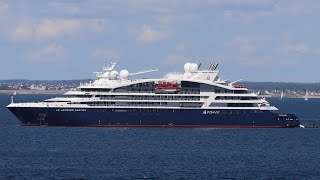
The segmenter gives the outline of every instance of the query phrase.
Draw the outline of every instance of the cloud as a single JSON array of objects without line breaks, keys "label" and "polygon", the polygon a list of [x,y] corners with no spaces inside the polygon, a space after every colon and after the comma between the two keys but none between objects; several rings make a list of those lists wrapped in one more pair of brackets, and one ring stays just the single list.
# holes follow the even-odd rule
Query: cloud
[{"label": "cloud", "polygon": [[263,6],[268,5],[273,3],[273,1],[271,0],[258,0],[260,1],[254,0],[208,0],[208,4],[216,6]]},{"label": "cloud", "polygon": [[265,69],[266,67],[270,68],[269,67],[279,66],[277,67],[283,66],[294,65],[298,63],[297,60],[291,58],[289,59],[283,59],[279,60],[275,59],[277,57],[271,56],[273,57],[266,55],[267,56],[255,57],[250,57],[238,55],[228,55],[226,56],[219,56],[218,59],[225,63],[231,63],[235,65],[235,66],[239,66],[247,68],[253,68]]},{"label": "cloud", "polygon": [[305,1],[290,1],[272,0],[214,0],[208,0],[209,4],[224,10],[222,15],[227,19],[225,20],[230,20],[234,21],[238,23],[249,23],[253,21],[262,21],[261,18],[265,18],[269,17],[274,18],[274,17],[279,18],[291,18],[294,16],[299,16],[315,14],[316,15],[319,10],[319,6],[314,3],[310,3]]},{"label": "cloud", "polygon": [[250,41],[248,37],[244,36],[236,36],[238,37],[234,37],[231,42],[232,44],[236,45],[240,45],[249,44]]},{"label": "cloud", "polygon": [[94,50],[93,51],[91,54],[92,57],[96,59],[104,60],[106,59],[119,60],[120,58],[120,54],[117,52],[113,50],[109,49],[98,48]]},{"label": "cloud", "polygon": [[100,32],[104,31],[105,27],[106,27],[107,23],[105,20],[101,19],[93,19],[92,21],[91,19],[88,23],[89,26],[90,24],[91,29],[95,32]]},{"label": "cloud", "polygon": [[58,61],[64,57],[64,48],[60,45],[55,44],[51,44],[46,47],[34,52],[30,55],[30,59],[35,62],[54,62]]},{"label": "cloud", "polygon": [[248,39],[250,38],[246,36],[236,36],[238,37],[234,37],[230,42],[226,42],[225,45],[226,46],[233,47],[239,49],[239,52],[243,54],[251,54],[256,52],[256,47],[253,43],[252,40]]},{"label": "cloud", "polygon": [[173,15],[160,15],[162,16],[158,16],[156,19],[156,20],[161,27],[165,27],[166,28],[173,24],[175,19],[177,18]]},{"label": "cloud", "polygon": [[137,38],[138,41],[146,43],[150,43],[157,42],[161,40],[169,37],[170,35],[170,33],[166,31],[162,31],[158,30],[153,27],[149,25],[143,25],[139,34]]},{"label": "cloud", "polygon": [[141,11],[141,10],[154,13],[165,13],[163,14],[170,13],[172,10],[172,8],[174,1],[167,1],[164,3],[163,3],[164,1],[159,1],[141,0],[129,0],[128,2],[130,9],[133,9]]},{"label": "cloud", "polygon": [[82,10],[79,5],[83,2],[72,3],[74,2],[71,1],[49,1],[48,4],[47,8],[52,11],[65,13],[66,14],[80,14]]},{"label": "cloud", "polygon": [[247,46],[240,47],[240,52],[243,53],[247,54],[251,54],[256,52],[256,47],[253,45],[245,45]]},{"label": "cloud", "polygon": [[[228,17],[236,19],[236,18],[240,20],[240,19],[244,19],[249,20],[259,17],[263,17],[275,15],[273,14],[275,13],[271,10],[262,10],[248,11],[232,9],[226,9],[228,10],[224,10],[223,13],[224,17]],[[254,17],[249,17],[251,16],[256,16]]]},{"label": "cloud", "polygon": [[27,21],[24,21],[20,23],[13,31],[12,35],[14,40],[20,41],[22,40],[26,40],[31,38],[33,34],[33,24],[31,22]]},{"label": "cloud", "polygon": [[2,2],[0,2],[0,13],[6,12],[9,8],[8,4],[6,4]]},{"label": "cloud", "polygon": [[298,43],[300,44],[286,44],[279,48],[280,52],[285,53],[292,54],[290,53],[301,54],[305,54],[309,52],[309,48],[304,44],[302,43]]},{"label": "cloud", "polygon": [[86,32],[103,32],[107,23],[105,20],[101,19],[46,19],[36,22],[35,20],[31,21],[21,21],[14,29],[12,33],[13,39],[21,41],[26,40],[43,40],[54,39],[62,37],[66,35],[72,35],[81,31]]},{"label": "cloud", "polygon": [[241,10],[230,8],[232,9],[227,9],[223,11],[223,15],[226,20],[235,21],[233,22],[244,24],[249,23],[256,20],[261,20],[261,18],[273,16],[275,12],[272,10],[260,10],[262,9],[247,11],[249,10]]},{"label": "cloud", "polygon": [[316,11],[320,10],[317,8],[320,6],[313,4],[315,3],[307,3],[307,1],[293,1],[290,3],[281,3],[284,1],[279,1],[274,7],[274,11],[279,15],[283,15],[288,16],[290,17],[304,14],[308,14],[312,12],[312,11]]},{"label": "cloud", "polygon": [[37,26],[35,30],[36,36],[39,39],[43,39],[52,38],[67,34],[71,34],[79,28],[80,28],[81,22],[80,20],[74,19],[56,19],[52,20],[49,19],[45,20],[39,24]]},{"label": "cloud", "polygon": [[275,2],[272,0],[220,0],[208,0],[208,4],[212,6],[220,8],[220,9],[224,9],[223,12],[223,16],[241,22],[246,22],[254,19],[261,16],[269,16],[273,15]]}]

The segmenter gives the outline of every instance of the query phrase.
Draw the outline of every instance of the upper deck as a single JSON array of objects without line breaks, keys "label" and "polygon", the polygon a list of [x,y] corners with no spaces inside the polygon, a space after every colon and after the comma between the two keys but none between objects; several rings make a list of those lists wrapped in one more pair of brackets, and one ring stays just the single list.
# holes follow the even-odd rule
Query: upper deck
[{"label": "upper deck", "polygon": [[[184,73],[170,73],[159,79],[136,79],[130,78],[135,75],[156,71],[158,70],[150,70],[142,71],[135,73],[130,73],[126,70],[121,70],[120,72],[113,70],[117,64],[113,63],[110,67],[103,68],[103,72],[96,72],[97,76],[96,80],[92,82],[79,84],[78,90],[82,91],[91,92],[124,92],[153,93],[155,89],[159,89],[163,90],[163,93],[169,92],[169,89],[163,88],[171,86],[167,84],[175,84],[180,88],[176,90],[182,94],[187,93],[188,89],[192,90],[193,89],[198,91],[196,92],[213,92],[226,91],[226,93],[230,93],[245,92],[248,90],[245,86],[234,85],[235,82],[227,82],[221,79],[218,75],[219,71],[216,70],[218,64],[214,63],[209,66],[208,70],[199,70],[202,64],[190,63],[186,63],[184,66]],[[175,89],[171,88],[171,92]],[[157,88],[155,87],[164,87],[162,88]],[[164,83],[164,86],[160,85]]]}]

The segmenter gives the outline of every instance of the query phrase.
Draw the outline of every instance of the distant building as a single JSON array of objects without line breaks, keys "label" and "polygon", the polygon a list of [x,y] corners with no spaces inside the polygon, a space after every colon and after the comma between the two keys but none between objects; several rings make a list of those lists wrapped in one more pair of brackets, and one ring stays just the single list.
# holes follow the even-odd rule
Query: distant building
[{"label": "distant building", "polygon": [[31,90],[46,90],[46,86],[38,85],[33,84],[28,88]]}]

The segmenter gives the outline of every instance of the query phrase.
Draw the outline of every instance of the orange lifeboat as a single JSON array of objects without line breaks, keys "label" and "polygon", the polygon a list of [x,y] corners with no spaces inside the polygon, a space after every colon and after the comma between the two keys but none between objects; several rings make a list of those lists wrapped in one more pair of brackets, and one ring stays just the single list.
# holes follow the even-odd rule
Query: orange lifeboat
[{"label": "orange lifeboat", "polygon": [[242,85],[233,85],[234,88],[248,88],[246,86]]},{"label": "orange lifeboat", "polygon": [[159,83],[161,84],[156,84],[155,87],[156,90],[166,91],[173,92],[177,91],[181,89],[181,85],[176,83]]}]

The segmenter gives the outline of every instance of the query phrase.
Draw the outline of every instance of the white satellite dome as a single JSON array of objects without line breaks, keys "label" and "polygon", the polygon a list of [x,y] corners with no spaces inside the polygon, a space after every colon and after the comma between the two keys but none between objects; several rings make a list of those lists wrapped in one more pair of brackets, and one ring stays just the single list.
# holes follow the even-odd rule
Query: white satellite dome
[{"label": "white satellite dome", "polygon": [[194,63],[192,63],[191,65],[190,63],[189,70],[189,71],[193,73],[197,72],[198,68],[198,64]]},{"label": "white satellite dome", "polygon": [[190,72],[190,67],[191,63],[186,63],[184,66],[185,73],[186,72]]},{"label": "white satellite dome", "polygon": [[129,71],[125,70],[121,70],[120,73],[120,78],[123,79],[128,79],[129,75]]},{"label": "white satellite dome", "polygon": [[110,77],[113,79],[116,79],[118,77],[119,73],[117,71],[113,71],[110,73]]}]

